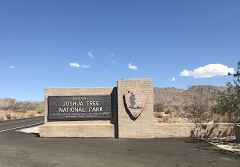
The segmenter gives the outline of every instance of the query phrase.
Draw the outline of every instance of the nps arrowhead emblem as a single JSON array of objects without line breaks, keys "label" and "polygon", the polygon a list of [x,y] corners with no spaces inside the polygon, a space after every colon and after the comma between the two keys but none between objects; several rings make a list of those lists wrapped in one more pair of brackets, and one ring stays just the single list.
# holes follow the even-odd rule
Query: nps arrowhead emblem
[{"label": "nps arrowhead emblem", "polygon": [[137,119],[142,112],[144,108],[145,104],[145,96],[143,92],[139,89],[132,89],[128,90],[125,94],[125,104],[128,110],[128,113],[132,116],[134,120]]}]

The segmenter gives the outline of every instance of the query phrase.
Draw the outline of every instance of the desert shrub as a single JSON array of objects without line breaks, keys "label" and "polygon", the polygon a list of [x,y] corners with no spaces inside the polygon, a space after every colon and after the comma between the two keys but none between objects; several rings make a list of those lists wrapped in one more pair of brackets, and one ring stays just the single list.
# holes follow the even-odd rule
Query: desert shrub
[{"label": "desert shrub", "polygon": [[37,115],[38,114],[34,111],[29,111],[26,113],[26,117],[29,118],[36,117]]},{"label": "desert shrub", "polygon": [[225,114],[226,115],[222,115],[211,112],[212,114],[212,121],[215,123],[227,123],[231,122],[231,117],[230,119],[229,115]]},{"label": "desert shrub", "polygon": [[5,99],[1,99],[2,103],[0,103],[0,109],[4,110],[8,110],[21,112],[34,110],[39,113],[43,112],[44,108],[44,103],[42,102],[27,102],[17,101],[14,99],[7,98]]},{"label": "desert shrub", "polygon": [[184,107],[184,108],[187,113],[186,112],[186,117],[191,120],[195,123],[205,122],[209,121],[207,119],[207,114],[210,110],[210,108],[207,100],[199,96],[200,97],[195,97],[191,98],[191,101],[189,105]]},{"label": "desert shrub", "polygon": [[170,113],[171,117],[178,117],[179,115],[180,114],[176,111],[174,111]]},{"label": "desert shrub", "polygon": [[39,114],[43,112],[44,111],[44,107],[43,103],[38,103],[35,105],[35,109],[34,110]]},{"label": "desert shrub", "polygon": [[162,113],[160,112],[154,112],[154,117],[158,118],[162,118]]},{"label": "desert shrub", "polygon": [[228,82],[226,85],[227,88],[226,91],[220,92],[218,92],[218,96],[217,103],[212,109],[213,112],[219,114],[223,115],[227,115],[230,119],[231,123],[232,122],[240,123],[240,62],[239,60],[238,65],[237,72],[234,74],[228,74],[234,77],[233,82]]},{"label": "desert shrub", "polygon": [[5,114],[0,114],[0,121],[4,121],[8,118],[6,118]]},{"label": "desert shrub", "polygon": [[158,103],[154,105],[154,112],[163,112],[164,110],[163,104],[159,103]]},{"label": "desert shrub", "polygon": [[8,113],[4,116],[6,116],[7,120],[11,120],[12,118],[11,114]]}]

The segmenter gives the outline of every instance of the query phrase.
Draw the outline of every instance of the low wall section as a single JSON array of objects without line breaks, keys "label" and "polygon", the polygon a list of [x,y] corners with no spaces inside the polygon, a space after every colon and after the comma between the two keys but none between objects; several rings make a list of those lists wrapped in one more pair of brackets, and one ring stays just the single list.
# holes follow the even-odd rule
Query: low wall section
[{"label": "low wall section", "polygon": [[155,136],[156,138],[160,138],[183,137],[188,137],[207,138],[218,138],[225,137],[234,136],[234,123],[200,123],[196,124],[192,123],[155,123]]}]

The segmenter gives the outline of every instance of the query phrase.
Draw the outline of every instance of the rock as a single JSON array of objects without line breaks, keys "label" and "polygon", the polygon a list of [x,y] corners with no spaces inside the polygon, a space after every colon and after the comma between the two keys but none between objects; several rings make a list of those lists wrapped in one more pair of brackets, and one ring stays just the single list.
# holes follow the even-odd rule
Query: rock
[{"label": "rock", "polygon": [[235,125],[234,130],[236,138],[236,140],[239,144],[240,142],[240,125],[238,124],[239,125]]}]

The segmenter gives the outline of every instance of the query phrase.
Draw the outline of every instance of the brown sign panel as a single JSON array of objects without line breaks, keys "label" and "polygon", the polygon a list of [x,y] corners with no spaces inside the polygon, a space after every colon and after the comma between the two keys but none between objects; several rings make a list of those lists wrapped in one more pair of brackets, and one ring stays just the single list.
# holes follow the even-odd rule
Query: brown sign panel
[{"label": "brown sign panel", "polygon": [[111,95],[102,95],[100,96],[49,96],[48,99],[48,120],[51,121],[58,121],[56,120],[62,121],[83,120],[102,120],[111,119],[112,117]]}]

